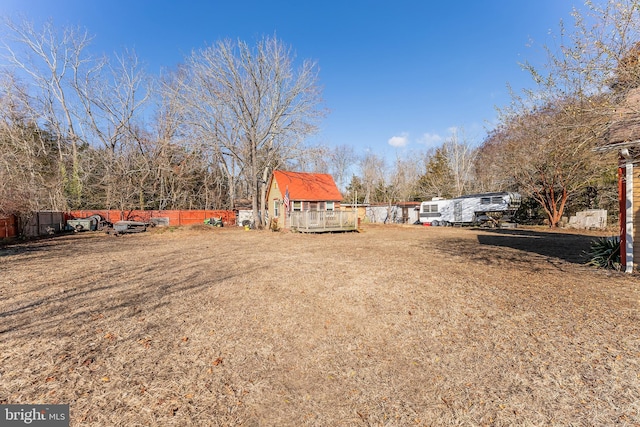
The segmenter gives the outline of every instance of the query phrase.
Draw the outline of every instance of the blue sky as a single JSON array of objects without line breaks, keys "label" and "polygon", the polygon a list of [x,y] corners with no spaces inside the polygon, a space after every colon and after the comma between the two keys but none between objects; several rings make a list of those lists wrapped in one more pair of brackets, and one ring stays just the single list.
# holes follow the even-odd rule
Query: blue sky
[{"label": "blue sky", "polygon": [[95,36],[93,48],[108,54],[132,47],[147,65],[147,73],[158,74],[162,68],[172,68],[193,50],[224,38],[241,39],[251,44],[265,35],[275,35],[291,46],[299,59],[312,59],[318,62],[326,107],[330,112],[313,141],[330,146],[352,145],[358,154],[370,151],[389,158],[438,145],[449,136],[452,128],[461,129],[469,142],[479,143],[496,119],[495,106],[506,106],[509,102],[508,83],[517,90],[530,86],[530,77],[518,65],[525,60],[540,65],[544,62],[542,46],[551,42],[548,34],[557,32],[560,19],[570,23],[572,5],[581,6],[580,0],[474,0],[464,1],[398,0],[394,1],[334,0],[315,1],[253,0],[239,1],[93,0],[0,0],[0,14],[15,19],[22,15],[37,24],[51,17],[56,26],[80,25]]}]

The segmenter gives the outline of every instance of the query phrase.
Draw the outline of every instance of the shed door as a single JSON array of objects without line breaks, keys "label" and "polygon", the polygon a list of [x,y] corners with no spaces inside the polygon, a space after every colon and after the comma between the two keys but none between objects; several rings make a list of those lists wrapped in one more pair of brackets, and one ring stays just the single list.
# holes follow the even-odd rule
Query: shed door
[{"label": "shed door", "polygon": [[407,207],[402,207],[402,223],[405,224],[409,222],[409,208]]}]

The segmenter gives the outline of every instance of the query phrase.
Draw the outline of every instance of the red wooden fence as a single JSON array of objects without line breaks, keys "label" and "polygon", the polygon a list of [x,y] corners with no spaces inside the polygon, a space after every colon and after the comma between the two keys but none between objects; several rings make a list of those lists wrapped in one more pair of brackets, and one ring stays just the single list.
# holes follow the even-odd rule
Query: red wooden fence
[{"label": "red wooden fence", "polygon": [[76,210],[68,213],[73,218],[85,218],[95,214],[99,214],[106,220],[113,223],[123,220],[128,220],[150,222],[152,218],[168,218],[169,225],[176,226],[195,224],[203,224],[205,219],[214,217],[221,218],[225,225],[236,225],[236,216],[234,211],[224,210],[156,210],[150,211],[134,210],[130,211],[110,210]]}]

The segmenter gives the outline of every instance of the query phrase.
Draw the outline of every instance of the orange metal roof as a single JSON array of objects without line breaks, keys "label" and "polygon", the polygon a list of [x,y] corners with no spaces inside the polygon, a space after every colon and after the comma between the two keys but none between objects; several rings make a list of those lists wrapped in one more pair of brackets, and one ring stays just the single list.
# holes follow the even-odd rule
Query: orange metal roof
[{"label": "orange metal roof", "polygon": [[274,171],[273,177],[276,181],[280,191],[283,195],[288,187],[290,200],[317,201],[340,201],[342,197],[331,175],[327,174],[280,171]]}]

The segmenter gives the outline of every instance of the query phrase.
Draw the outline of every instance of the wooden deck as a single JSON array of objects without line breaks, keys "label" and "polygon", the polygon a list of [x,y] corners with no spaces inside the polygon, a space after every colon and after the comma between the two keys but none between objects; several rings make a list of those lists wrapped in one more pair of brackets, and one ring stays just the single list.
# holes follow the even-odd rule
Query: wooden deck
[{"label": "wooden deck", "polygon": [[355,211],[306,211],[304,212],[291,212],[286,220],[287,227],[294,231],[313,233],[349,231],[357,231],[357,216]]}]

